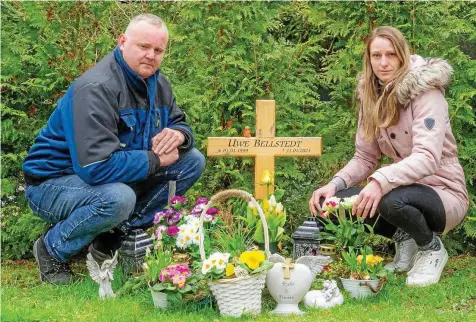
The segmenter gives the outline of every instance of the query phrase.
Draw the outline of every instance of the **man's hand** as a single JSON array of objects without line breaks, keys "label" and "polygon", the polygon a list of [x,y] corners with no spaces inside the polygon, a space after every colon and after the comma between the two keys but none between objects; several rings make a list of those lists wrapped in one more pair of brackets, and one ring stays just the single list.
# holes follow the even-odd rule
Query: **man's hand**
[{"label": "man's hand", "polygon": [[173,150],[178,148],[185,140],[185,136],[182,132],[168,128],[164,128],[161,132],[156,135],[152,140],[152,149],[156,155],[160,157],[165,154],[170,154]]},{"label": "man's hand", "polygon": [[158,156],[160,160],[160,166],[168,166],[176,162],[179,158],[179,152],[177,148],[175,148],[169,153],[165,153],[159,156]]},{"label": "man's hand", "polygon": [[357,215],[357,218],[361,216],[364,220],[369,214],[371,219],[375,214],[379,203],[382,197],[382,190],[380,185],[377,180],[372,179],[364,188],[360,193],[353,206],[352,211],[352,215]]},{"label": "man's hand", "polygon": [[309,202],[309,208],[313,216],[314,215],[315,216],[318,212],[322,212],[322,210],[320,204],[320,198],[323,197],[326,199],[334,196],[336,192],[336,185],[333,183],[328,183],[328,184],[314,191],[311,198]]}]

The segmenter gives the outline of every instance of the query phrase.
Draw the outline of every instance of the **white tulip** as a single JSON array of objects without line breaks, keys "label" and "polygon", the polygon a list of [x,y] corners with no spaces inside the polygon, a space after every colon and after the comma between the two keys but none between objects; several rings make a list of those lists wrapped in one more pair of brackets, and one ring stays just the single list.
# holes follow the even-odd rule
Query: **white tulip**
[{"label": "white tulip", "polygon": [[279,202],[278,204],[277,202],[276,208],[275,210],[277,214],[279,214],[283,212],[284,210],[284,208],[281,202]]},{"label": "white tulip", "polygon": [[277,203],[274,195],[271,195],[270,199],[269,200],[270,207],[272,208],[276,207]]}]

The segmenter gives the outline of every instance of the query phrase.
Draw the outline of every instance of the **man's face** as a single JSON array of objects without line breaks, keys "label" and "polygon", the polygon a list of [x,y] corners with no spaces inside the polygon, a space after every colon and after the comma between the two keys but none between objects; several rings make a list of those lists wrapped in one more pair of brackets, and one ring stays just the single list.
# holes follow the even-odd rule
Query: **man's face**
[{"label": "man's face", "polygon": [[398,71],[401,65],[401,61],[398,57],[392,42],[389,39],[381,37],[376,37],[372,42],[370,46],[370,57],[372,69],[377,78],[382,82],[386,82],[392,79],[393,75]]},{"label": "man's face", "polygon": [[144,79],[154,74],[160,66],[165,52],[168,39],[168,34],[165,28],[160,28],[143,21],[141,21],[127,30],[127,33],[119,35],[119,47],[122,52],[124,60],[129,66],[133,70],[141,77]]}]

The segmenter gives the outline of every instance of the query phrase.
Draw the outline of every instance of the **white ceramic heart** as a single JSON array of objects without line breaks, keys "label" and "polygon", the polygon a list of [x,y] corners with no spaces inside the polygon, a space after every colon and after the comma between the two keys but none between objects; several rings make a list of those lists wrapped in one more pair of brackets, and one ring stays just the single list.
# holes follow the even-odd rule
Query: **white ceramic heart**
[{"label": "white ceramic heart", "polygon": [[285,270],[283,267],[283,263],[276,263],[272,269],[268,272],[266,280],[267,287],[271,295],[279,305],[271,312],[278,314],[303,314],[303,312],[299,309],[298,304],[309,290],[314,277],[315,276],[307,266],[303,264],[294,264],[294,268],[290,270],[290,278],[285,280],[284,275]]}]

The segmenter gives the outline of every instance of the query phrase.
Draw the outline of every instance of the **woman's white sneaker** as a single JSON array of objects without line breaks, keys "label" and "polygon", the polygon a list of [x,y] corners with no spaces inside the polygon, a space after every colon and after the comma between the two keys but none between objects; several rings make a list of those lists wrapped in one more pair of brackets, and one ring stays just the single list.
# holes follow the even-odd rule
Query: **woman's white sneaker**
[{"label": "woman's white sneaker", "polygon": [[414,239],[409,239],[404,241],[396,243],[396,251],[395,256],[393,262],[389,263],[385,265],[385,269],[389,271],[402,272],[407,272],[412,268],[413,264],[413,259],[415,254],[418,250],[418,246]]},{"label": "woman's white sneaker", "polygon": [[437,238],[441,248],[437,251],[428,250],[426,251],[418,251],[415,255],[413,268],[408,272],[408,276],[405,283],[409,286],[424,286],[434,284],[438,282],[441,276],[442,271],[448,260],[448,254],[439,237],[434,237]]}]

